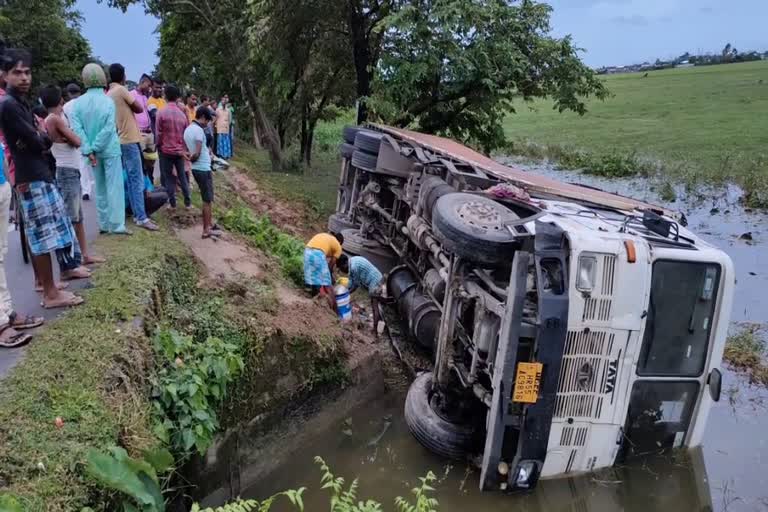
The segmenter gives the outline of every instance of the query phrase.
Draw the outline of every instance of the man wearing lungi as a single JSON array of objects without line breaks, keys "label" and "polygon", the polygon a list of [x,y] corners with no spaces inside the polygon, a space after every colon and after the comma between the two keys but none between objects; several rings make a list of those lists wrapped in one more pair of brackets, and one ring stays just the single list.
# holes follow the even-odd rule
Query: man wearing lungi
[{"label": "man wearing lungi", "polygon": [[11,49],[6,51],[2,65],[8,85],[7,98],[0,105],[0,122],[16,166],[15,179],[25,226],[25,232],[38,276],[43,287],[43,306],[47,308],[66,307],[83,303],[82,298],[70,292],[59,290],[54,281],[50,252],[55,253],[64,279],[83,278],[91,276],[88,269],[81,266],[82,258],[74,230],[58,190],[54,183],[54,177],[45,155],[51,147],[51,141],[38,124],[32,112],[28,97],[31,84],[31,55],[25,50]]}]

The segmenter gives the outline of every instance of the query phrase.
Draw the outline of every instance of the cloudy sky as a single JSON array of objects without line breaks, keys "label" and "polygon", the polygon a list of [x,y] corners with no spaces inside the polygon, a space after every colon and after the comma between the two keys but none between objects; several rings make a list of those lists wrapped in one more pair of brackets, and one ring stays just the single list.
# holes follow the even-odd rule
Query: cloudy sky
[{"label": "cloudy sky", "polygon": [[718,52],[729,42],[740,50],[768,50],[768,0],[547,0],[553,8],[552,23],[554,32],[559,35],[572,34],[577,45],[587,50],[583,57],[586,63],[592,66],[619,65],[677,56],[685,52]]},{"label": "cloudy sky", "polygon": [[[577,45],[585,49],[584,60],[589,66],[619,65],[673,57],[686,52],[719,52],[728,41],[741,50],[768,50],[768,0],[547,0],[554,9],[551,22],[556,35],[572,34]],[[156,62],[157,37],[153,32],[157,24],[155,19],[145,15],[141,7],[131,7],[126,14],[91,0],[78,0],[77,4],[85,19],[83,30],[85,36],[90,40],[95,53],[106,62],[122,62],[126,67],[129,78],[135,79],[143,72],[152,70]]]}]

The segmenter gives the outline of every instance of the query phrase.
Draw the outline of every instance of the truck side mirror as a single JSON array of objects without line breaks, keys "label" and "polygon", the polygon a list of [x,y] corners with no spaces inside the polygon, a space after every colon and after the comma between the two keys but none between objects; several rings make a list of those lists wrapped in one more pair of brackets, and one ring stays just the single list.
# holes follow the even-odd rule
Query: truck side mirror
[{"label": "truck side mirror", "polygon": [[714,368],[711,372],[708,378],[708,385],[710,394],[712,398],[715,402],[718,402],[720,398],[722,387],[722,375],[719,369]]}]

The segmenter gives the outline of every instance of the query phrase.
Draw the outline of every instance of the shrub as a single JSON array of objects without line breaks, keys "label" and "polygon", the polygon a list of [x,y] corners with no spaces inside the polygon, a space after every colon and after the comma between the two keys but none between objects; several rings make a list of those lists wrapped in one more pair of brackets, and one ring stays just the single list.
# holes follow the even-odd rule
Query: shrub
[{"label": "shrub", "polygon": [[194,448],[202,455],[208,448],[219,425],[216,408],[224,396],[228,386],[242,370],[244,365],[239,346],[213,337],[201,343],[195,342],[191,336],[184,336],[173,330],[160,330],[155,337],[155,349],[158,356],[158,373],[153,378],[153,404],[158,421],[155,432],[159,439],[173,447],[176,452],[185,453]]}]

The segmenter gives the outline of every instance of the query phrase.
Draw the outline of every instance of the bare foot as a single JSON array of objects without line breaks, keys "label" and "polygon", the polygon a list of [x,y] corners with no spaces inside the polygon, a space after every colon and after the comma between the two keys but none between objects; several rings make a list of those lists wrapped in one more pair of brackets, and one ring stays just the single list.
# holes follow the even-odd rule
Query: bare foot
[{"label": "bare foot", "polygon": [[47,309],[76,306],[83,303],[84,299],[70,292],[58,292],[56,297],[43,299],[42,306]]},{"label": "bare foot", "polygon": [[[69,287],[69,283],[63,282],[58,282],[55,287],[59,290],[63,290]],[[44,290],[42,284],[36,282],[35,287],[35,291],[39,292],[43,292]]]},{"label": "bare foot", "polygon": [[74,269],[67,271],[63,272],[61,275],[62,280],[68,280],[83,279],[91,277],[91,271],[85,267],[81,266]]},{"label": "bare foot", "polygon": [[91,255],[83,258],[83,264],[86,265],[91,265],[98,264],[106,262],[106,259],[102,257]]}]

